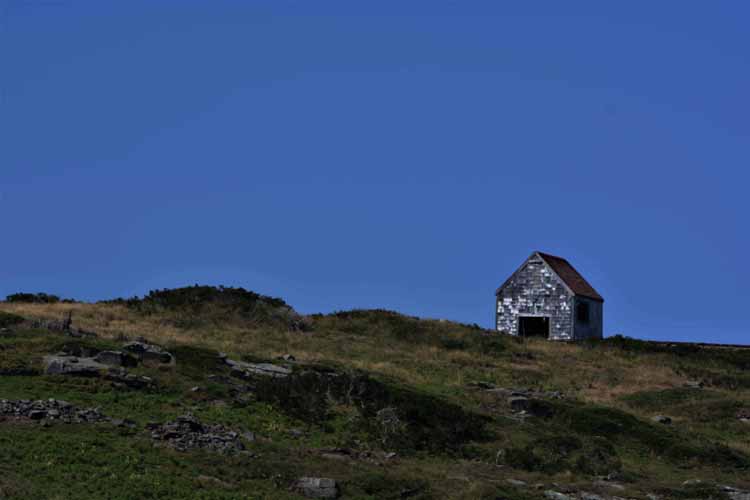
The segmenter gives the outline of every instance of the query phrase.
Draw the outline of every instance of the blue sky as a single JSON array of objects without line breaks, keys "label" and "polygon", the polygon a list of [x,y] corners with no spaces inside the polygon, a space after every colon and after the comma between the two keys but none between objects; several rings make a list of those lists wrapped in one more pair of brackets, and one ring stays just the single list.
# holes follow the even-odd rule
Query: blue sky
[{"label": "blue sky", "polygon": [[750,34],[746,25],[750,8],[745,2],[487,2],[401,1],[114,2],[3,0],[0,27],[0,260],[0,296],[19,291],[43,291],[89,300],[142,294],[151,289],[197,283],[241,286],[285,299],[302,312],[381,307],[412,314],[493,325],[493,290],[535,249],[567,257],[605,297],[605,332],[646,338],[748,343],[749,272],[747,267],[750,164]]}]

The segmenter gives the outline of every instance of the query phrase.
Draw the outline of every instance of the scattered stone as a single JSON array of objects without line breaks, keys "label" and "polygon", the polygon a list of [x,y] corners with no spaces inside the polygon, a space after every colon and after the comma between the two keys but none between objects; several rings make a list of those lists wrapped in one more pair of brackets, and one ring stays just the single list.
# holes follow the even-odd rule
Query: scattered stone
[{"label": "scattered stone", "polygon": [[528,485],[525,481],[514,479],[510,478],[512,479],[506,479],[506,482],[511,485],[517,487],[524,487]]},{"label": "scattered stone", "polygon": [[391,460],[397,457],[397,453],[393,452],[387,452],[386,454],[385,452],[384,458],[387,460]]},{"label": "scattered stone", "polygon": [[295,482],[293,489],[308,498],[337,498],[339,493],[338,486],[335,480],[328,478],[324,478],[302,477]]},{"label": "scattered stone", "polygon": [[92,423],[110,420],[97,409],[79,409],[65,401],[52,399],[42,400],[0,400],[0,401],[0,417],[7,417],[19,419],[39,420],[48,421],[60,421],[66,423]]},{"label": "scattered stone", "polygon": [[241,452],[245,449],[239,434],[220,425],[213,425],[203,424],[195,417],[189,414],[178,417],[175,421],[162,424],[151,424],[147,426],[151,432],[152,439],[163,442],[167,445],[179,451],[185,451],[198,448],[205,449],[225,454]]},{"label": "scattered stone", "polygon": [[704,382],[702,381],[691,381],[693,380],[685,382],[684,387],[689,388],[696,389],[700,389],[704,387]]},{"label": "scattered stone", "polygon": [[730,498],[732,500],[750,500],[750,491],[741,490],[737,488],[729,486],[724,485],[720,487]]},{"label": "scattered stone", "polygon": [[545,499],[546,498],[552,500],[573,500],[573,498],[565,494],[551,490],[548,490],[544,492]]},{"label": "scattered stone", "polygon": [[669,425],[673,422],[671,418],[667,416],[658,415],[653,417],[652,416],[652,421],[656,423],[659,423],[665,425]]},{"label": "scattered stone", "polygon": [[48,413],[44,410],[32,410],[28,413],[28,417],[33,420],[40,420],[46,417]]},{"label": "scattered stone", "polygon": [[156,385],[154,380],[147,376],[141,376],[127,373],[123,371],[110,370],[110,372],[104,377],[111,381],[113,386],[120,388],[143,389],[151,388]]},{"label": "scattered stone", "polygon": [[197,386],[190,388],[190,390],[191,392],[196,393],[201,391],[201,387]]},{"label": "scattered stone", "polygon": [[166,364],[170,364],[174,362],[174,358],[172,354],[166,351],[159,346],[145,342],[141,338],[141,340],[130,342],[124,345],[123,349],[128,352],[133,354],[145,362],[156,362]]},{"label": "scattered stone", "polygon": [[284,367],[268,363],[252,363],[227,359],[223,361],[231,367],[231,372],[233,376],[245,379],[249,379],[256,375],[278,378],[282,378],[286,377],[292,373],[292,370]]},{"label": "scattered stone", "polygon": [[289,362],[294,362],[297,360],[296,359],[293,355],[289,354],[285,354],[281,356],[278,359]]},{"label": "scattered stone", "polygon": [[579,494],[580,500],[606,500],[602,497],[593,493],[586,492],[582,492]]}]

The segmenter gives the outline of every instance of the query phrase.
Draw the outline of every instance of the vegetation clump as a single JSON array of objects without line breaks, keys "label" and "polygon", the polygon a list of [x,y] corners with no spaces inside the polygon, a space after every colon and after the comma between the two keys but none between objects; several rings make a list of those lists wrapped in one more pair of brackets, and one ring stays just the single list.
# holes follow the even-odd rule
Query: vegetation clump
[{"label": "vegetation clump", "polygon": [[478,354],[497,355],[506,351],[511,340],[508,336],[486,331],[475,324],[469,325],[442,320],[422,319],[382,309],[366,310],[357,309],[348,311],[341,311],[328,315],[312,315],[314,322],[322,329],[332,328],[350,334],[360,336],[380,336],[390,338],[395,341],[427,346],[434,346],[442,349],[473,352]]},{"label": "vegetation clump", "polygon": [[142,298],[118,299],[107,301],[107,303],[122,305],[142,315],[154,316],[159,315],[167,316],[174,325],[180,328],[195,328],[213,324],[226,323],[233,320],[255,327],[280,327],[292,330],[307,330],[308,325],[304,318],[298,314],[282,299],[261,295],[243,288],[206,286],[195,286],[172,289],[154,290]]},{"label": "vegetation clump", "polygon": [[45,293],[17,293],[6,296],[6,302],[11,303],[47,304],[66,303],[71,303],[76,302],[71,299],[62,299],[58,296]]},{"label": "vegetation clump", "polygon": [[457,453],[464,444],[487,437],[486,418],[467,411],[455,404],[421,392],[377,380],[363,373],[341,371],[319,366],[299,368],[290,377],[280,378],[258,377],[252,382],[253,392],[259,400],[277,405],[291,416],[313,423],[325,423],[333,418],[332,404],[348,405],[357,411],[356,425],[372,443],[405,453],[428,451],[439,453]]},{"label": "vegetation clump", "polygon": [[20,324],[24,322],[24,318],[21,316],[16,314],[0,311],[0,328],[6,328],[14,326]]}]

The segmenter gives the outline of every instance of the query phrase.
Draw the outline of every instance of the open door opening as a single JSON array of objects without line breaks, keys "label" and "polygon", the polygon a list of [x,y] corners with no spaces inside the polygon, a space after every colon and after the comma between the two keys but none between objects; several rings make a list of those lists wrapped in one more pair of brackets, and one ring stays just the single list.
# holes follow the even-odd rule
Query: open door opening
[{"label": "open door opening", "polygon": [[519,324],[518,328],[519,336],[526,337],[539,337],[548,338],[549,334],[549,317],[527,316],[522,316],[518,318]]}]

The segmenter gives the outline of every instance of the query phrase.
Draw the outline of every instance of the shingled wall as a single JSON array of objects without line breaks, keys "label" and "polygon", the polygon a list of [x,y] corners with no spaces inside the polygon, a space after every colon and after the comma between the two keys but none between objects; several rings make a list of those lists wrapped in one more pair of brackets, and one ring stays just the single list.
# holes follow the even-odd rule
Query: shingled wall
[{"label": "shingled wall", "polygon": [[546,316],[550,318],[550,340],[572,340],[574,328],[574,297],[558,277],[550,269],[538,255],[532,255],[498,292],[496,307],[496,330],[514,335],[518,335],[518,316]]}]

